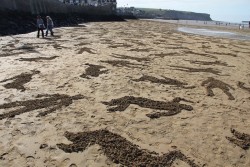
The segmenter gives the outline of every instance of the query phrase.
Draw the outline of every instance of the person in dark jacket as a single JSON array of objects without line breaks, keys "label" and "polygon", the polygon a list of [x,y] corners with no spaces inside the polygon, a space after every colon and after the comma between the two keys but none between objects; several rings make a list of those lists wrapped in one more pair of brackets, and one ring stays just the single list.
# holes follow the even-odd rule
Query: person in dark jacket
[{"label": "person in dark jacket", "polygon": [[52,37],[53,35],[54,37],[54,33],[52,29],[53,29],[54,25],[52,20],[50,16],[48,16],[46,17],[47,21],[47,25],[46,36],[48,35],[48,31],[50,31]]},{"label": "person in dark jacket", "polygon": [[38,30],[37,34],[37,38],[39,38],[40,34],[40,30],[42,32],[42,36],[44,39],[44,32],[43,31],[45,27],[44,25],[43,18],[42,20],[41,16],[37,16],[37,26]]}]

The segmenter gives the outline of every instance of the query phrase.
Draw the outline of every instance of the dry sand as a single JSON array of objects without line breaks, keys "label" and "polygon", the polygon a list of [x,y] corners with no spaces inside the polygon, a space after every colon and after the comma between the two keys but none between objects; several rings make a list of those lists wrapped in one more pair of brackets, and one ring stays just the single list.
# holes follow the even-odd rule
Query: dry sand
[{"label": "dry sand", "polygon": [[[229,129],[234,128],[240,132],[250,134],[250,41],[243,41],[195,35],[178,32],[174,24],[144,21],[91,23],[77,27],[71,27],[55,29],[56,38],[36,39],[36,32],[32,33],[14,36],[0,37],[0,68],[1,74],[0,81],[0,166],[73,167],[91,166],[96,167],[129,165],[127,161],[122,162],[115,157],[111,157],[113,147],[118,151],[115,155],[125,151],[119,144],[111,147],[107,143],[116,141],[108,137],[118,135],[117,140],[126,141],[131,148],[147,149],[145,155],[154,155],[150,151],[155,151],[159,156],[174,151],[179,151],[199,166],[218,167],[250,167],[250,149],[238,147],[250,145],[250,141],[245,137],[245,145],[241,145],[243,141],[225,137],[234,137]],[[100,137],[95,139],[76,138],[76,144],[71,153],[64,152],[60,143],[69,144],[66,131],[74,133],[81,132],[88,132]],[[169,162],[170,166],[189,166],[188,162],[181,158],[173,163]],[[160,117],[152,119],[148,116],[154,113],[160,113]],[[108,129],[107,136],[103,135],[101,129]],[[127,153],[128,158],[134,153]]]}]

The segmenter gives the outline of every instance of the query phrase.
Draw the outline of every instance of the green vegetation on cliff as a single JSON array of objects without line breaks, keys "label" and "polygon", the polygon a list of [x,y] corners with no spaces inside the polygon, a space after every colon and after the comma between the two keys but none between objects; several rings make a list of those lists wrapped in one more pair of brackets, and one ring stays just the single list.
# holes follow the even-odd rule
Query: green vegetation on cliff
[{"label": "green vegetation on cliff", "polygon": [[117,9],[117,13],[120,15],[133,15],[139,18],[145,18],[152,19],[159,18],[163,19],[182,20],[198,20],[207,21],[211,21],[210,14],[202,13],[189,12],[185,11],[181,11],[162,9],[144,8],[137,8],[131,7],[129,8],[119,8]]}]

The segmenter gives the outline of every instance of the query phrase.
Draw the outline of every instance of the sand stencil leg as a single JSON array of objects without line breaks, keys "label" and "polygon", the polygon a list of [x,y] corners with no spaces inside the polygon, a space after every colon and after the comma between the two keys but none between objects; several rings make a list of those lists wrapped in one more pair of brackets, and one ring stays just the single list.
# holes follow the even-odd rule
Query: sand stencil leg
[{"label": "sand stencil leg", "polygon": [[142,77],[138,79],[133,79],[131,80],[137,82],[144,81],[143,77]]},{"label": "sand stencil leg", "polygon": [[214,96],[214,94],[212,88],[208,87],[206,88],[207,92],[207,95],[210,96]]},{"label": "sand stencil leg", "polygon": [[249,140],[250,143],[250,135],[243,133],[241,133],[235,130],[236,129],[231,129],[231,131],[236,138],[243,140]]},{"label": "sand stencil leg", "polygon": [[104,104],[109,106],[113,106],[121,104],[122,102],[121,98],[117,99],[112,99],[112,100],[108,102],[107,101],[105,102],[101,102]]},{"label": "sand stencil leg", "polygon": [[62,144],[57,144],[57,147],[62,150],[66,152],[67,153],[78,152],[83,151],[86,149],[82,147],[81,147],[76,144],[69,144],[69,145],[61,143]]},{"label": "sand stencil leg", "polygon": [[151,113],[153,114],[149,113],[151,114],[146,114],[146,116],[152,119],[161,118],[159,117],[166,116],[172,116],[177,114],[181,112],[181,110],[177,110],[175,111],[161,112]]},{"label": "sand stencil leg", "polygon": [[121,104],[116,107],[110,108],[109,107],[108,111],[113,112],[118,111],[122,111],[126,110],[129,106],[131,104]]},{"label": "sand stencil leg", "polygon": [[230,94],[229,90],[223,90],[223,92],[227,95],[229,100],[235,100],[235,99],[231,93]]},{"label": "sand stencil leg", "polygon": [[165,166],[172,166],[173,162],[177,159],[181,160],[181,161],[185,162],[192,167],[200,167],[193,162],[194,161],[189,160],[187,156],[186,156],[182,153],[179,151],[172,151],[170,152],[165,154],[160,158],[162,158],[161,163],[165,164],[169,164]]},{"label": "sand stencil leg", "polygon": [[243,86],[246,84],[244,83],[239,81],[238,83],[238,87],[240,87],[240,88],[245,90],[249,92],[250,94],[250,87]]},{"label": "sand stencil leg", "polygon": [[179,151],[172,151],[176,153],[174,154],[177,154],[177,159],[183,160],[182,161],[187,163],[188,164],[192,167],[200,167],[192,161],[185,155]]},{"label": "sand stencil leg", "polygon": [[226,137],[226,139],[227,139],[231,142],[235,144],[245,150],[246,150],[250,148],[250,135],[242,133],[239,132],[234,129],[231,129],[232,134],[237,138],[237,139],[230,137]]},{"label": "sand stencil leg", "polygon": [[195,103],[193,101],[187,100],[183,98],[177,97],[175,98],[171,101],[176,102],[178,103],[182,101],[191,103]]},{"label": "sand stencil leg", "polygon": [[245,149],[245,150],[249,148],[249,146],[247,146],[245,142],[241,140],[232,138],[230,137],[226,137],[226,139],[227,139],[231,142],[235,144],[243,149]]}]

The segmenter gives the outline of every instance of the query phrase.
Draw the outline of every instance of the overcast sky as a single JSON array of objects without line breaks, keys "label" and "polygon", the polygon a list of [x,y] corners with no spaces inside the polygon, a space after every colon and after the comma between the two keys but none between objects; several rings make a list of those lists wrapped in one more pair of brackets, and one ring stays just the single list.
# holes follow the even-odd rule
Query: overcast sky
[{"label": "overcast sky", "polygon": [[212,19],[214,20],[227,21],[233,22],[250,21],[250,0],[117,0],[118,4],[118,7],[125,7],[123,6],[130,7],[130,6],[137,7],[154,8],[169,9],[187,11],[191,11],[195,12],[206,13],[210,14]]}]

